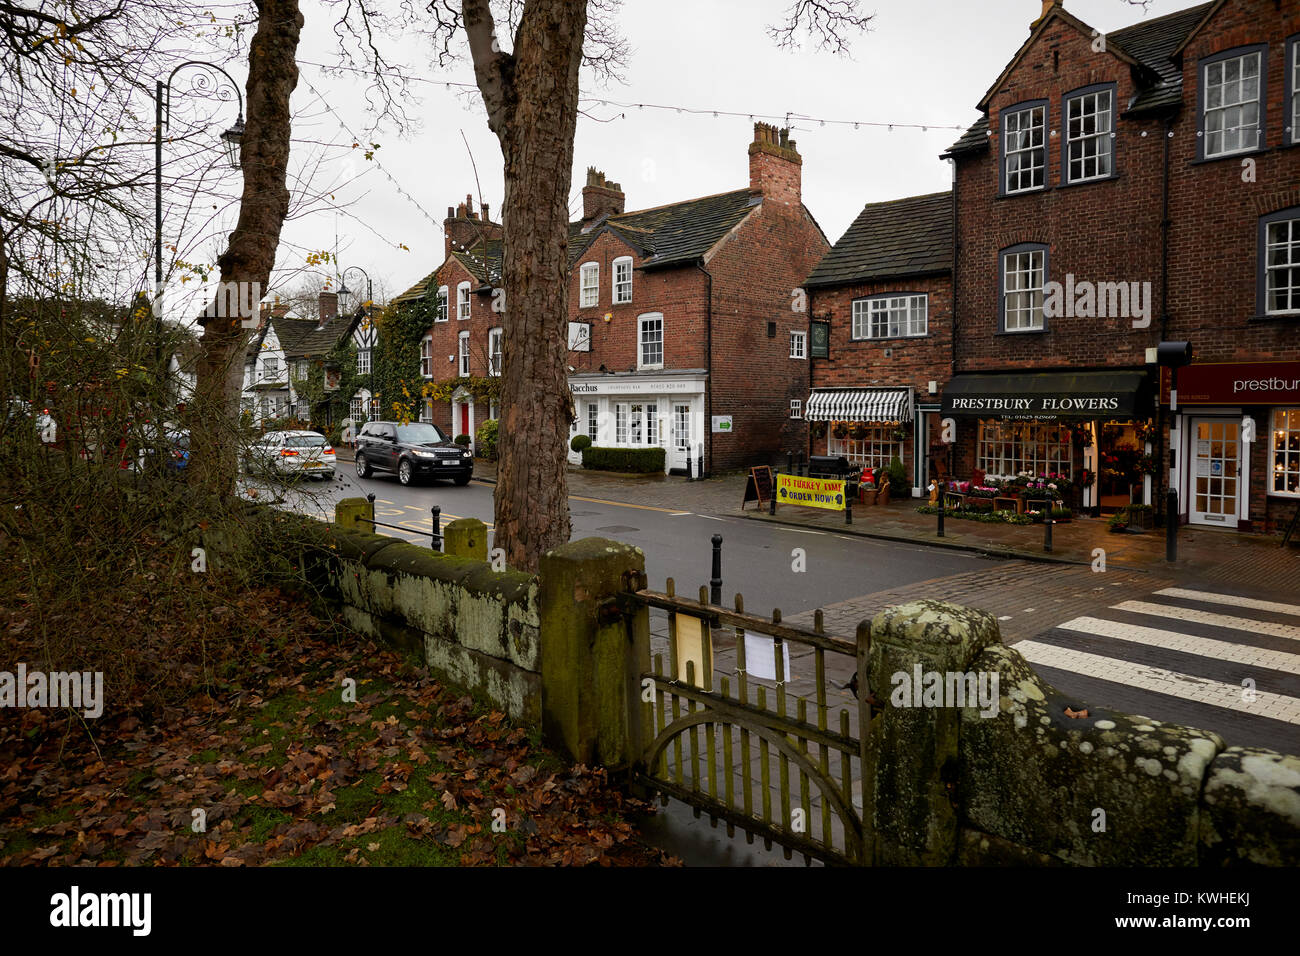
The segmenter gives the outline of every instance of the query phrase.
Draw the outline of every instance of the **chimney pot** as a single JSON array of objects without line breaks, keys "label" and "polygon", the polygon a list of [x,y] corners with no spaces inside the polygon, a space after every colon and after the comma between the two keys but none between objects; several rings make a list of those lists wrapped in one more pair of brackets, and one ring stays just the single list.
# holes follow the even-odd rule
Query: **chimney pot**
[{"label": "chimney pot", "polygon": [[748,149],[750,173],[750,191],[770,201],[783,205],[796,206],[801,203],[801,158],[798,154],[794,140],[790,139],[788,128],[779,129],[771,124],[756,122],[754,126],[754,138]]},{"label": "chimney pot", "polygon": [[625,196],[619,183],[608,180],[603,172],[593,167],[587,167],[586,184],[582,191],[583,205],[582,228],[587,228],[603,217],[622,214],[625,208]]}]

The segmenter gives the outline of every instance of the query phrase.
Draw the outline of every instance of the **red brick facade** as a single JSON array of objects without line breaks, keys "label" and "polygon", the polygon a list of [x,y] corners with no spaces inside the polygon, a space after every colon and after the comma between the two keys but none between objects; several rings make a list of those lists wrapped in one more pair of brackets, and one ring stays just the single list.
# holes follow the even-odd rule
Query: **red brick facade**
[{"label": "red brick facade", "polygon": [[[811,290],[810,309],[813,320],[829,322],[828,358],[813,359],[812,388],[911,387],[916,404],[925,405],[938,400],[928,391],[931,381],[940,389],[950,376],[952,359],[952,277],[945,275],[866,282]],[[877,339],[854,339],[852,325],[853,301],[893,293],[919,294],[927,296],[927,335]],[[915,461],[919,445],[910,426],[900,454],[913,484],[926,477],[925,463]],[[829,453],[830,433],[811,439],[811,455]]]},{"label": "red brick facade", "polygon": [[[955,372],[1146,368],[1146,350],[1162,340],[1190,340],[1198,363],[1300,360],[1299,315],[1260,319],[1256,293],[1260,217],[1300,204],[1300,150],[1285,142],[1290,127],[1286,69],[1290,44],[1300,32],[1300,6],[1268,0],[1226,0],[1189,13],[1167,62],[1182,69],[1182,99],[1132,113],[1126,106],[1154,85],[1124,47],[1130,31],[1117,31],[1104,51],[1091,29],[1056,8],[981,103],[988,115],[987,149],[955,147],[957,208]],[[1021,243],[1043,244],[1047,250],[1046,279],[1149,284],[1149,326],[1139,317],[1047,317],[1043,331],[1011,332],[1000,330],[1000,251]],[[1199,159],[1206,138],[1199,134],[1203,58],[1258,44],[1264,52],[1265,99],[1262,152],[1239,152],[1210,162]],[[1066,94],[1102,84],[1114,84],[1114,176],[1071,185],[1063,181],[1062,143]],[[1250,492],[1224,524],[1269,531],[1294,514],[1295,498],[1268,495],[1270,407],[1233,405],[1204,411],[1225,421],[1252,415],[1262,437],[1252,445],[1249,466],[1241,464]],[[1046,189],[1005,195],[1003,112],[1045,101],[1047,138]],[[1191,416],[1172,416],[1166,408],[1160,415],[1166,426],[1153,451],[1168,447],[1170,422],[1178,427],[1172,476],[1167,455],[1157,483],[1172,480],[1181,493],[1183,520],[1188,520],[1188,499],[1196,497],[1186,462]],[[959,420],[955,471],[968,474],[975,464],[977,427],[973,419]],[[1168,253],[1164,256],[1164,196],[1168,184]],[[1144,26],[1159,31],[1160,20]]]},{"label": "red brick facade", "polygon": [[[677,204],[688,218],[698,206],[704,229],[717,228],[720,234],[703,250],[666,259],[662,244],[641,223],[655,223],[660,211],[643,210],[623,216],[623,192],[600,172],[590,169],[584,195],[584,217],[571,231],[570,321],[590,326],[590,350],[567,353],[573,376],[596,378],[605,396],[621,382],[697,371],[701,389],[692,399],[691,447],[703,446],[708,471],[724,471],[783,459],[785,452],[803,450],[808,439],[801,419],[790,419],[790,401],[806,398],[809,376],[807,358],[791,358],[791,331],[808,331],[807,312],[797,310],[796,288],[829,247],[823,234],[799,199],[801,159],[785,133],[759,123],[749,152],[751,190]],[[459,375],[458,342],[460,332],[470,331],[471,375],[485,375],[489,328],[509,326],[506,317],[493,311],[492,281],[483,278],[501,252],[490,243],[450,255],[427,286],[431,295],[442,285],[449,289],[449,320],[432,327],[432,379],[438,381]],[[663,367],[643,368],[638,343],[642,318],[662,315]],[[631,301],[614,303],[615,261],[632,259]],[[443,401],[433,411],[433,420],[456,434],[462,430],[464,412]],[[599,268],[596,304],[582,305],[582,266],[593,263]],[[456,317],[456,285],[466,281],[484,292],[473,293],[469,320]],[[714,434],[709,427],[712,416],[733,416],[734,431]],[[672,400],[659,400],[658,416],[665,422]],[[713,222],[723,205],[735,221]],[[486,419],[487,409],[473,409],[474,427]],[[668,433],[661,427],[659,437],[667,448]],[[472,276],[465,263],[473,264],[481,277]],[[602,404],[602,416],[609,412],[608,396]],[[486,247],[488,266],[480,268]]]}]

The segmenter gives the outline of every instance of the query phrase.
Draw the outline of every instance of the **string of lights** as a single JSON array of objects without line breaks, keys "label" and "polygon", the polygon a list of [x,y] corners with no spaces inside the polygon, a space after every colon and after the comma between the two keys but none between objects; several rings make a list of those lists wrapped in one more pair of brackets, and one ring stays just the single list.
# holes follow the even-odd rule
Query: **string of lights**
[{"label": "string of lights", "polygon": [[[894,122],[825,118],[792,111],[779,114],[704,108],[670,104],[624,102],[582,93],[578,103],[606,106],[621,109],[659,110],[694,116],[740,118],[783,121],[788,124],[792,121],[817,124],[821,127],[830,126],[850,126],[856,129],[864,128],[881,129],[955,130],[964,131],[968,126],[954,124]],[[451,81],[404,75],[394,71],[384,72],[380,75],[387,75],[449,89],[477,90],[476,84],[469,82]],[[299,63],[330,70],[343,70],[374,75],[374,71],[356,67],[338,66],[300,60]]]},{"label": "string of lights", "polygon": [[[443,226],[418,200],[405,190],[397,180],[372,153],[370,160],[374,165],[388,180],[393,186],[398,194],[414,206],[439,232],[443,232]],[[364,142],[351,128],[343,118],[309,80],[304,77],[306,84],[334,117],[343,129],[352,139],[354,143]]]}]

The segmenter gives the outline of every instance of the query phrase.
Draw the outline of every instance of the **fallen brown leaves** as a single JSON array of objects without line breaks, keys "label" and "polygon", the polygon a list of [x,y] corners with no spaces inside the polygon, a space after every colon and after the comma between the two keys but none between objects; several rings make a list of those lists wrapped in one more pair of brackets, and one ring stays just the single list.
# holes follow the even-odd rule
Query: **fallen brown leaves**
[{"label": "fallen brown leaves", "polygon": [[[311,635],[314,619],[294,605],[291,616],[299,627],[291,659],[266,657],[230,679],[234,685],[192,695],[186,705],[151,714],[106,715],[87,728],[61,711],[16,710],[0,726],[0,865],[260,865],[300,859],[309,863],[501,865],[659,865],[676,862],[642,843],[626,815],[647,807],[624,796],[598,768],[564,768],[497,711],[484,711],[388,650],[359,642],[344,646]],[[344,675],[357,679],[357,703],[343,703],[339,689]]]}]

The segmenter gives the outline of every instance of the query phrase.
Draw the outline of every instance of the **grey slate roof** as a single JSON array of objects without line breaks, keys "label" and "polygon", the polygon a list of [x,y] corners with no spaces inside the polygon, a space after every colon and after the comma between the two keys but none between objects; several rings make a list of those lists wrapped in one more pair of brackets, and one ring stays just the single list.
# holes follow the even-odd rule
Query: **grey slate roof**
[{"label": "grey slate roof", "polygon": [[934,275],[952,271],[952,199],[951,192],[943,192],[866,205],[854,222],[808,277],[803,285],[813,288],[907,276]]},{"label": "grey slate roof", "polygon": [[[1209,2],[1129,26],[1107,34],[1107,43],[1137,60],[1151,73],[1152,83],[1143,89],[1125,112],[1138,112],[1179,105],[1182,100],[1182,71],[1171,57],[1181,43],[1206,15],[1214,3]],[[978,120],[944,153],[942,157],[988,148],[989,119],[986,114]]]},{"label": "grey slate roof", "polygon": [[570,265],[574,263],[606,225],[643,254],[643,267],[651,268],[673,264],[686,264],[701,257],[749,214],[759,201],[747,188],[653,208],[610,216],[584,234],[579,223],[571,224],[569,244]]},{"label": "grey slate roof", "polygon": [[1194,7],[1115,31],[1108,35],[1108,42],[1114,43],[1140,61],[1159,76],[1159,83],[1141,92],[1128,111],[1136,111],[1178,104],[1182,98],[1182,71],[1171,57],[1184,38],[1203,20],[1213,3],[1204,3]]},{"label": "grey slate roof", "polygon": [[[608,229],[637,251],[645,269],[688,264],[704,255],[759,204],[760,198],[746,188],[652,208],[608,216],[584,230],[581,222],[570,223],[567,246],[569,265],[573,267],[598,236]],[[480,283],[490,286],[501,282],[503,264],[503,240],[493,239],[453,254]],[[418,300],[435,289],[436,271],[392,300],[393,304]]]}]

